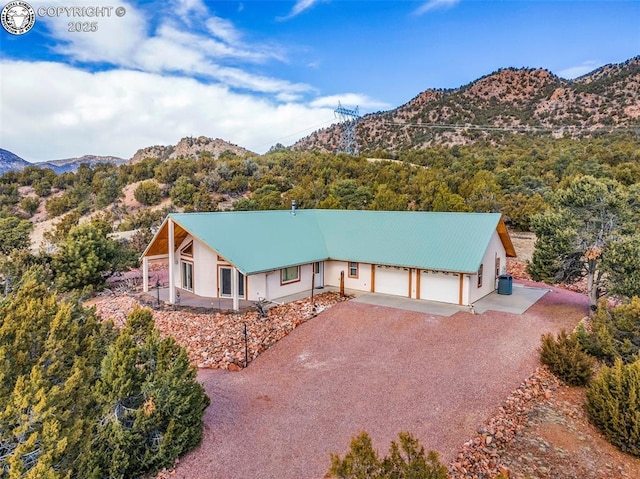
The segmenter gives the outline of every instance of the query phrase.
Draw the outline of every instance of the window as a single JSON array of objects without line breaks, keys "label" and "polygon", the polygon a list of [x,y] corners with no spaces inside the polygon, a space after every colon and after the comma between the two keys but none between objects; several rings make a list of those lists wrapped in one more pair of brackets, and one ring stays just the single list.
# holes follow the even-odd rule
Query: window
[{"label": "window", "polygon": [[[225,297],[231,297],[233,292],[232,289],[232,282],[233,272],[232,268],[228,267],[219,267],[219,290],[220,296]],[[245,277],[242,273],[238,271],[238,276],[237,293],[239,298],[244,298],[245,294]]]},{"label": "window", "polygon": [[185,256],[193,257],[193,242],[189,242],[181,251],[181,254]]},{"label": "window", "polygon": [[495,262],[495,274],[496,278],[500,276],[500,257],[496,257]]},{"label": "window", "polygon": [[356,262],[349,262],[349,271],[348,276],[351,278],[357,278],[358,276],[358,263]]},{"label": "window", "polygon": [[193,291],[193,264],[189,262],[184,262],[184,260],[181,264],[181,276],[182,288],[188,291]]},{"label": "window", "polygon": [[478,270],[478,281],[477,286],[478,288],[482,287],[483,281],[483,264],[481,264]]},{"label": "window", "polygon": [[315,262],[314,265],[314,274],[319,274],[320,272],[320,262]]},{"label": "window", "polygon": [[281,271],[281,283],[288,283],[292,282],[299,281],[299,266],[292,266],[294,267],[283,268]]}]

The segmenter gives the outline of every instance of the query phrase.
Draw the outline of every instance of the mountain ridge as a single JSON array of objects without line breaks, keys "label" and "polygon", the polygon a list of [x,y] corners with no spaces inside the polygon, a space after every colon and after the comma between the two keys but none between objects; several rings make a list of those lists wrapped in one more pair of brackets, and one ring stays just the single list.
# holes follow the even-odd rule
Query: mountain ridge
[{"label": "mountain ridge", "polygon": [[220,139],[214,139],[201,136],[196,138],[188,137],[183,138],[175,145],[158,145],[141,148],[129,159],[112,156],[84,155],[80,157],[45,161],[34,163],[28,162],[12,152],[0,148],[0,174],[12,170],[21,170],[29,166],[52,169],[57,174],[77,171],[80,164],[85,163],[91,166],[101,163],[111,163],[117,166],[127,163],[136,163],[148,157],[154,157],[165,161],[178,158],[196,158],[203,152],[209,152],[215,160],[228,151],[239,156],[252,152],[244,148]]},{"label": "mountain ridge", "polygon": [[[543,68],[502,68],[458,88],[448,89],[428,89],[419,93],[406,103],[390,110],[364,115],[358,122],[355,134],[361,150],[366,152],[407,150],[443,146],[467,145],[480,140],[500,141],[501,137],[517,133],[550,134],[556,137],[568,136],[574,137],[595,135],[600,132],[625,129],[640,132],[640,55],[621,63],[605,65],[573,80],[564,79]],[[150,156],[165,161],[178,158],[196,158],[204,151],[216,159],[227,152],[240,156],[254,153],[247,149],[221,139],[199,136],[182,138],[176,145],[157,145],[139,148],[129,160],[111,156],[85,155],[81,157],[32,163],[7,150],[0,149],[0,173],[29,166],[50,168],[56,172],[75,171],[81,163],[95,164],[106,161],[118,165],[129,162],[136,163]],[[290,145],[293,150],[308,151],[337,152],[340,146],[342,125],[335,124],[318,130]]]},{"label": "mountain ridge", "polygon": [[247,149],[218,138],[215,139],[203,136],[197,137],[187,137],[183,138],[175,145],[163,146],[165,145],[156,145],[138,149],[129,162],[136,163],[146,158],[151,157],[157,158],[164,161],[180,158],[197,158],[200,153],[207,152],[215,159],[219,158],[224,152],[230,152],[236,155],[241,156],[252,152]]},{"label": "mountain ridge", "polygon": [[118,166],[127,162],[128,160],[112,156],[85,155],[75,158],[70,158],[31,163],[12,152],[8,150],[0,148],[0,174],[13,170],[22,170],[27,167],[32,166],[40,168],[49,168],[58,174],[66,172],[74,172],[78,170],[79,165],[85,163],[91,166],[102,163],[111,163]]},{"label": "mountain ridge", "polygon": [[[428,89],[418,94],[408,102],[392,110],[365,115],[357,122],[356,137],[362,151],[417,149],[439,146],[467,145],[481,139],[490,139],[514,132],[550,133],[556,136],[586,136],[613,129],[636,129],[640,127],[640,55],[622,63],[606,65],[574,80],[563,79],[548,70],[540,68],[502,68],[456,89]],[[337,151],[340,145],[341,125],[334,124],[297,141],[291,148],[298,150],[317,150],[325,152]]]}]

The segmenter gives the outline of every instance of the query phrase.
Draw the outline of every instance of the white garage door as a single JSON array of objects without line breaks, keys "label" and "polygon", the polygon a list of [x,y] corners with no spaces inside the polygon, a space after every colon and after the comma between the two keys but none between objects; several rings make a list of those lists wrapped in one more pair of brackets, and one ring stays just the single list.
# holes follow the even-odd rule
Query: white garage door
[{"label": "white garage door", "polygon": [[458,304],[459,300],[459,278],[458,274],[436,272],[423,270],[421,273],[420,294],[420,299]]},{"label": "white garage door", "polygon": [[409,269],[405,268],[377,265],[375,273],[375,292],[408,297],[409,287]]}]

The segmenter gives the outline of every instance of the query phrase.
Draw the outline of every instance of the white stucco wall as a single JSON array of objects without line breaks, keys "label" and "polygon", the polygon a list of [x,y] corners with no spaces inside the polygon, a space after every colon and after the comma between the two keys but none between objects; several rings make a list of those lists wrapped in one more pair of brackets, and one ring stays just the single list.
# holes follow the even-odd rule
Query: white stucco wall
[{"label": "white stucco wall", "polygon": [[265,297],[268,299],[276,299],[281,297],[306,291],[311,292],[313,271],[312,264],[299,265],[299,281],[281,284],[281,270],[277,270],[266,273],[266,293]]},{"label": "white stucco wall", "polygon": [[218,280],[217,275],[217,254],[198,241],[194,241],[194,293],[206,297],[217,297],[217,284]]},{"label": "white stucco wall", "polygon": [[371,287],[371,264],[365,263],[358,263],[358,273],[357,278],[349,277],[349,264],[345,261],[325,261],[324,279],[325,285],[329,286],[340,287],[340,273],[344,271],[344,284],[346,289],[369,292]]},{"label": "white stucco wall", "polygon": [[260,299],[266,298],[267,291],[266,282],[267,275],[268,274],[264,273],[257,274],[248,276],[247,287],[247,294],[246,299],[252,301],[257,301]]},{"label": "white stucco wall", "polygon": [[470,275],[468,304],[472,303],[492,292],[497,288],[497,278],[495,269],[496,257],[500,257],[500,263],[502,272],[506,266],[506,254],[504,248],[496,230],[493,235],[483,258],[482,264],[484,265],[483,270],[483,281],[482,286],[478,289],[477,282],[477,275]]}]

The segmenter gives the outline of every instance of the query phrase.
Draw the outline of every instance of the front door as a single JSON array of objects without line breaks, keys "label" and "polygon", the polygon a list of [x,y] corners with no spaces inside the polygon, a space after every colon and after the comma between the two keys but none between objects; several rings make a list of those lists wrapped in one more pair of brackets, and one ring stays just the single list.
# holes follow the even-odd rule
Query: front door
[{"label": "front door", "polygon": [[[228,267],[221,267],[219,270],[219,286],[220,296],[225,297],[232,297],[232,268]],[[244,288],[245,284],[244,275],[238,271],[238,297],[244,298],[245,293]]]},{"label": "front door", "polygon": [[323,288],[324,284],[323,265],[325,264],[322,262],[316,262],[313,264],[314,272],[314,283],[315,287],[319,289]]}]

